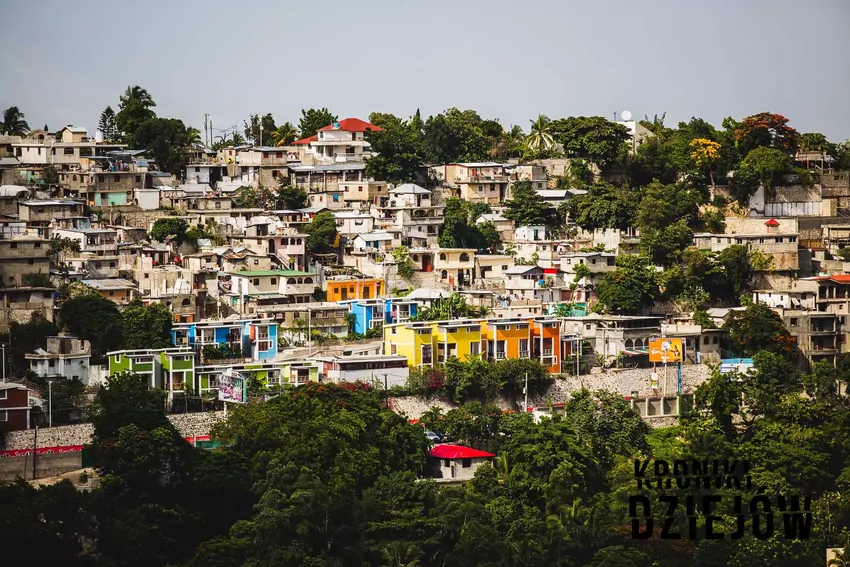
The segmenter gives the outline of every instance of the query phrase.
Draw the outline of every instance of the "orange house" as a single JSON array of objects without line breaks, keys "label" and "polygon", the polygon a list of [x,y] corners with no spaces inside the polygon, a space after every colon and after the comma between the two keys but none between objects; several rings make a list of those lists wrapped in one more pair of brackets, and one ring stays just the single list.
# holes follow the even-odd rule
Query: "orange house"
[{"label": "orange house", "polygon": [[531,356],[539,360],[553,373],[562,373],[561,362],[571,354],[569,344],[561,341],[561,325],[559,320],[545,317],[530,318],[531,329],[530,333],[532,343]]},{"label": "orange house", "polygon": [[335,302],[348,300],[365,299],[371,299],[381,297],[386,291],[386,286],[383,279],[373,278],[366,278],[362,279],[354,278],[333,278],[326,281],[326,296],[328,302]]},{"label": "orange house", "polygon": [[520,319],[491,319],[482,322],[482,347],[488,360],[495,360],[526,358],[530,356],[531,324],[528,320]]}]

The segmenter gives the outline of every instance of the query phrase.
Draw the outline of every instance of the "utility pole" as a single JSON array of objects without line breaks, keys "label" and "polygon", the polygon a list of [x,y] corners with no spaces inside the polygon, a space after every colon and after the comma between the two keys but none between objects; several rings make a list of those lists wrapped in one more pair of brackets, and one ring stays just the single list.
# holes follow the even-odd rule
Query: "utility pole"
[{"label": "utility pole", "polygon": [[209,113],[204,113],[204,141],[205,147],[209,147],[211,145],[210,140],[209,133],[210,135],[209,128]]},{"label": "utility pole", "polygon": [[[2,371],[2,382],[5,383],[6,381],[6,357],[5,344],[0,344],[0,349],[2,349],[2,362],[3,366]],[[10,332],[10,336],[11,338],[11,334]]]},{"label": "utility pole", "polygon": [[49,427],[52,427],[52,384],[53,380],[48,380],[49,398],[48,424]]},{"label": "utility pole", "polygon": [[528,374],[526,371],[525,376],[525,384],[524,391],[525,399],[524,412],[528,413]]},{"label": "utility pole", "polygon": [[33,453],[32,480],[35,480],[37,471],[36,472],[37,456],[37,441],[38,425],[36,425],[34,431],[34,436]]}]

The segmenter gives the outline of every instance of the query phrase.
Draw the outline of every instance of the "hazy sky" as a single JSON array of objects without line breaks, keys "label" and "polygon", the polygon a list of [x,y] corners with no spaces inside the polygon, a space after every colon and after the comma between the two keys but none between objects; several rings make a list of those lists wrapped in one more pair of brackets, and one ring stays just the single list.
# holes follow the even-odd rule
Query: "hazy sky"
[{"label": "hazy sky", "polygon": [[117,110],[119,95],[128,84],[139,84],[152,93],[159,113],[201,128],[206,111],[217,129],[239,124],[251,113],[272,112],[278,123],[298,120],[301,108],[326,106],[341,118],[383,111],[409,117],[419,107],[424,117],[451,107],[470,108],[505,125],[518,124],[527,130],[529,119],[540,113],[556,118],[573,115],[600,115],[613,118],[613,111],[629,110],[636,118],[666,112],[668,125],[698,115],[718,125],[724,116],[741,117],[762,111],[781,112],[800,132],[820,131],[836,142],[850,136],[850,0],[452,0],[407,1],[403,0],[267,0],[221,1],[149,0],[139,3],[98,0],[0,0],[0,108],[19,105],[31,127],[81,125],[94,132],[100,111],[108,105]]}]

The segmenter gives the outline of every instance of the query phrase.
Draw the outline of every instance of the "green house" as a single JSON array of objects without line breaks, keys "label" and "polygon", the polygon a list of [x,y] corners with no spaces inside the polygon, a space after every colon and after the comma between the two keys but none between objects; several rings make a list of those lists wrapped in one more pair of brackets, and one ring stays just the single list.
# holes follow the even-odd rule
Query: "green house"
[{"label": "green house", "polygon": [[260,362],[230,365],[208,365],[196,367],[195,374],[197,382],[196,392],[203,393],[217,389],[219,376],[229,369],[256,379],[268,388],[275,389],[281,386],[293,386],[302,385],[311,380],[318,381],[319,369],[317,363],[310,361],[289,361],[277,363],[266,363]]},{"label": "green house", "polygon": [[107,353],[108,359],[109,375],[129,371],[147,377],[150,387],[169,391],[169,400],[173,397],[173,392],[184,392],[187,385],[194,387],[195,377],[194,352],[189,348],[167,348],[169,349],[131,350],[115,351]]}]

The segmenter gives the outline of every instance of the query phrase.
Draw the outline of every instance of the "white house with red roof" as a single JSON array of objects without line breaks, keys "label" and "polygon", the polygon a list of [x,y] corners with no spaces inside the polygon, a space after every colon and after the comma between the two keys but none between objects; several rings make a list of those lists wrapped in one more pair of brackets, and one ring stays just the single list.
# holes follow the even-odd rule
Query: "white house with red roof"
[{"label": "white house with red roof", "polygon": [[315,135],[296,141],[292,145],[305,147],[305,153],[310,156],[318,163],[337,163],[360,162],[371,155],[369,143],[364,139],[367,131],[381,131],[381,128],[356,118],[347,118],[319,129]]},{"label": "white house with red roof", "polygon": [[428,467],[430,476],[440,483],[462,482],[472,479],[480,466],[493,461],[496,455],[465,446],[450,444],[441,444],[436,446],[429,451]]}]

